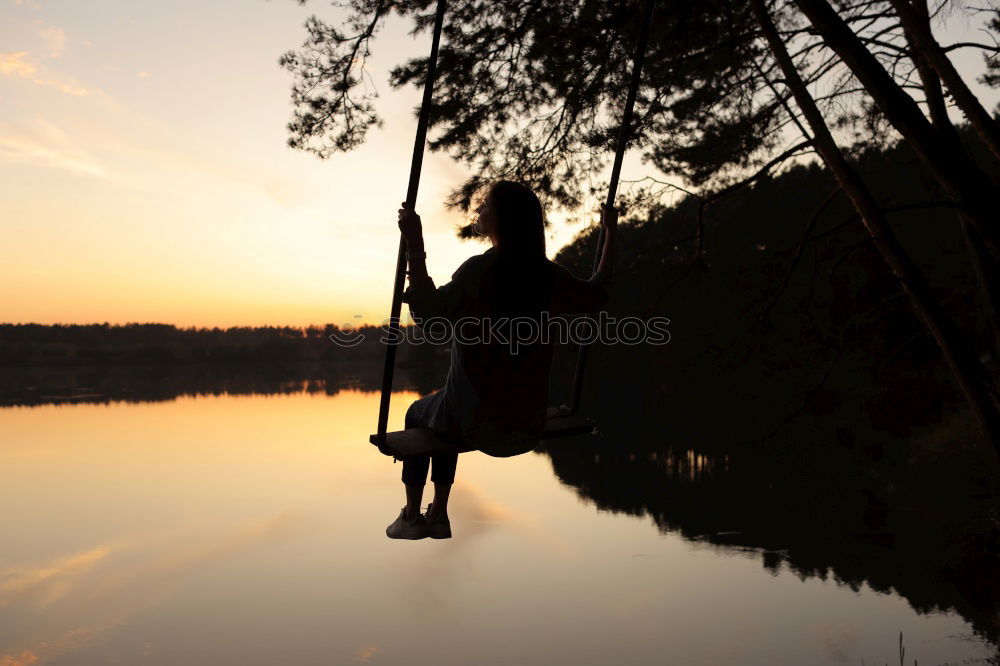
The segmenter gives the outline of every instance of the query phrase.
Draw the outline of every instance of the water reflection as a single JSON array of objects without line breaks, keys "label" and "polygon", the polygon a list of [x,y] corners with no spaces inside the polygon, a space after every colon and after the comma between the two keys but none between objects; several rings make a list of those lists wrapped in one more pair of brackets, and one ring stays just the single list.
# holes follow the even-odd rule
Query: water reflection
[{"label": "water reflection", "polygon": [[[984,660],[991,650],[972,636],[995,637],[995,597],[987,600],[989,576],[970,568],[981,595],[954,562],[971,562],[966,545],[944,548],[959,528],[937,535],[925,515],[908,523],[904,508],[872,509],[885,498],[865,496],[866,483],[830,482],[833,460],[810,475],[786,459],[750,457],[672,445],[668,437],[624,438],[611,418],[601,418],[606,437],[552,442],[542,453],[502,460],[463,454],[451,506],[454,540],[399,544],[382,533],[398,491],[399,468],[365,443],[378,402],[375,394],[276,375],[262,385],[284,387],[273,395],[182,397],[172,401],[0,408],[4,548],[0,552],[0,664],[181,663],[624,663],[894,663],[896,635],[902,630],[911,656],[923,664]],[[393,402],[392,424],[396,427],[415,392],[401,393]],[[229,377],[227,387],[248,386]]]},{"label": "water reflection", "polygon": [[[753,455],[703,454],[691,449],[648,451],[649,441],[634,442],[609,437],[596,441],[584,439],[548,443],[546,450],[558,478],[601,509],[650,518],[663,534],[679,534],[689,540],[752,554],[772,576],[787,571],[802,579],[830,580],[855,592],[867,588],[903,597],[919,613],[959,612],[983,639],[995,644],[1000,638],[1000,584],[996,577],[995,545],[982,541],[981,516],[966,512],[972,501],[926,493],[926,486],[907,491],[901,486],[878,496],[871,491],[871,479],[842,474],[833,458],[804,467],[759,451]],[[946,478],[937,481],[948,488]]]},{"label": "water reflection", "polygon": [[[304,393],[334,395],[343,390],[376,391],[380,389],[381,368],[372,362],[344,362],[331,364],[311,363],[261,363],[89,366],[25,367],[3,368],[0,372],[0,406],[155,401],[164,401],[186,396],[237,395],[266,395]],[[419,362],[405,363],[397,369],[394,385],[395,390],[411,390],[425,395],[442,385],[446,369],[433,359],[418,357]]]},{"label": "water reflection", "polygon": [[[661,469],[666,476],[679,482],[697,483],[707,477],[711,477],[718,473],[728,471],[729,465],[729,455],[710,456],[699,453],[692,449],[688,449],[679,453],[671,449],[662,452],[652,451],[646,454],[645,461]],[[632,463],[636,462],[637,453],[628,453],[628,460]],[[600,454],[595,454],[594,463],[600,463]]]}]

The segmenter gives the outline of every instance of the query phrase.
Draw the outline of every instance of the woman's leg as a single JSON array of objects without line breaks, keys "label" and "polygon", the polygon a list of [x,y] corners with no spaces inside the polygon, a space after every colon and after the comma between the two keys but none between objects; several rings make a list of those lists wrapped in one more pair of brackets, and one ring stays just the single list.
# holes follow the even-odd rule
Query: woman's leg
[{"label": "woman's leg", "polygon": [[431,517],[447,517],[447,506],[451,488],[454,482],[457,465],[458,453],[442,454],[433,456],[433,469],[431,478],[434,483],[435,489]]},{"label": "woman's leg", "polygon": [[[420,513],[423,493],[430,465],[430,456],[417,456],[403,461],[402,480],[405,487],[406,498],[405,517],[410,520]],[[426,426],[433,393],[431,396],[425,396],[411,404],[405,415],[404,427],[408,429]]]},{"label": "woman's leg", "polygon": [[422,501],[423,492],[430,464],[430,456],[417,456],[403,461],[402,479],[406,492],[405,518],[411,520],[419,514]]}]

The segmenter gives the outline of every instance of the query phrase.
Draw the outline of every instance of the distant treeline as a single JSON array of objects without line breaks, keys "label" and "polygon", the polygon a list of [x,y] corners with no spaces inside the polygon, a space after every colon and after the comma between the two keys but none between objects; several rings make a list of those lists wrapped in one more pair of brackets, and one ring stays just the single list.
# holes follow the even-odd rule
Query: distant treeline
[{"label": "distant treeline", "polygon": [[[180,328],[168,324],[75,325],[0,324],[0,367],[20,366],[189,363],[293,362],[337,362],[381,359],[385,350],[383,329],[373,326],[358,327],[349,333],[332,324],[304,328],[284,327]],[[425,345],[418,347],[403,343],[400,352],[402,360],[435,354],[435,348]],[[353,346],[338,345],[333,339],[361,341]]]}]

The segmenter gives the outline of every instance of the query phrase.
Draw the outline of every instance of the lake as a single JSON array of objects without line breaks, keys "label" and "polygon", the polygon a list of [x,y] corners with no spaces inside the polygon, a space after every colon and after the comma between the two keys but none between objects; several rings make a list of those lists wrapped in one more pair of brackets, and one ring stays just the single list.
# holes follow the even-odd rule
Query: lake
[{"label": "lake", "polygon": [[[450,507],[454,539],[388,540],[384,531],[403,505],[400,467],[367,443],[378,409],[378,393],[350,389],[333,392],[291,391],[276,395],[189,396],[155,402],[44,404],[0,408],[0,664],[899,664],[899,634],[902,632],[907,664],[988,663],[998,652],[975,626],[974,611],[959,613],[943,591],[928,605],[901,593],[920,571],[875,586],[837,574],[838,562],[881,580],[878,534],[848,554],[830,555],[839,560],[809,568],[794,559],[803,547],[752,539],[719,510],[688,518],[726,491],[727,475],[737,475],[727,459],[665,441],[637,456],[609,437],[558,441],[541,452],[498,460],[479,453],[462,454]],[[398,428],[413,391],[395,394],[391,425]],[[824,552],[849,553],[839,536]],[[738,492],[725,497],[729,505],[745,502]]]}]

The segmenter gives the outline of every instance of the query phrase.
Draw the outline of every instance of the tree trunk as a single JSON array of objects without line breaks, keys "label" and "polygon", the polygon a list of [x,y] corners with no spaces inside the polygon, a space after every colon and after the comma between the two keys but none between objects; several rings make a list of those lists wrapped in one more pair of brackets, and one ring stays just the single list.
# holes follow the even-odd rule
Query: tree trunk
[{"label": "tree trunk", "polygon": [[[1000,282],[1000,268],[987,251],[974,227],[965,216],[960,213],[959,220],[971,260],[979,294],[986,314],[989,332],[991,356],[996,360],[1000,360],[1000,295],[996,285]],[[932,124],[950,141],[960,144],[961,139],[948,114],[940,78],[929,62],[924,52],[917,45],[912,29],[904,23],[904,30],[913,60],[921,80]],[[913,0],[913,9],[923,25],[929,26],[929,12],[926,0]]]},{"label": "tree trunk", "polygon": [[997,159],[1000,159],[1000,127],[970,89],[933,35],[930,27],[929,16],[918,7],[911,6],[907,0],[889,0],[896,11],[909,40],[919,53],[936,72],[950,92],[953,98],[984,142]]},{"label": "tree trunk", "polygon": [[1000,408],[975,354],[970,352],[957,328],[936,301],[919,269],[899,243],[874,197],[837,145],[827,125],[790,57],[762,0],[751,0],[751,7],[772,53],[782,71],[785,81],[812,131],[815,148],[856,208],[872,240],[907,295],[916,313],[938,344],[954,376],[980,422],[987,437],[1000,455]]},{"label": "tree trunk", "polygon": [[915,151],[976,227],[992,255],[1000,260],[1000,239],[997,228],[997,188],[992,181],[965,153],[961,146],[950,141],[928,122],[917,104],[895,81],[826,0],[793,0],[809,20],[827,44],[850,69],[897,131],[908,141]]},{"label": "tree trunk", "polygon": [[[960,141],[959,136],[949,118],[944,94],[939,76],[931,65],[925,52],[918,47],[917,39],[911,27],[904,23],[903,28],[911,54],[911,58],[921,79],[932,124],[950,141]],[[926,0],[914,0],[915,11],[925,19],[929,21],[929,15]]]}]

